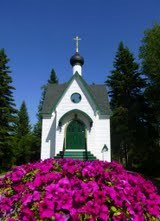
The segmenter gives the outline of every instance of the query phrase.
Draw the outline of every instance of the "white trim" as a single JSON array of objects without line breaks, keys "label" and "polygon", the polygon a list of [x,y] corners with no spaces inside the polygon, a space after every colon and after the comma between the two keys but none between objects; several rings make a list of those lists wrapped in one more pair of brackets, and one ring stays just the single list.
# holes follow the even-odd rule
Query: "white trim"
[{"label": "white trim", "polygon": [[82,76],[82,69],[81,65],[74,65],[73,68],[73,76],[77,71],[78,73],[78,74]]}]

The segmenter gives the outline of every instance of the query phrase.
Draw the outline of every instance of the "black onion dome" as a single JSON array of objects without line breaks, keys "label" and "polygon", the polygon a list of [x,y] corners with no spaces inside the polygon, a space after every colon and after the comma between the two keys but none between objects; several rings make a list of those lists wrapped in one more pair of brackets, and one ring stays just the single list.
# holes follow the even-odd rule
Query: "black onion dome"
[{"label": "black onion dome", "polygon": [[81,65],[81,67],[84,63],[84,59],[77,51],[70,59],[70,63],[72,66],[77,65]]}]

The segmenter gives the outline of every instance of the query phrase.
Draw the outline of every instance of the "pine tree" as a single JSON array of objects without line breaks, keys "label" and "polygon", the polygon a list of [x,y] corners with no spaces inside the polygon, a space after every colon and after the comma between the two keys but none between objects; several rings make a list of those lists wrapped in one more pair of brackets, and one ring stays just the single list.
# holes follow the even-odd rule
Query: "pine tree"
[{"label": "pine tree", "polygon": [[11,72],[8,65],[6,64],[10,61],[5,53],[4,49],[1,49],[0,52],[0,170],[5,168],[9,168],[11,166],[12,162],[11,163],[12,157],[12,146],[14,127],[16,110],[14,101],[13,96],[13,91],[15,88],[11,85],[12,83],[12,79],[10,75]]},{"label": "pine tree", "polygon": [[13,150],[14,156],[14,162],[16,165],[20,165],[26,163],[28,163],[32,158],[32,150],[33,146],[34,138],[31,132],[31,128],[30,124],[29,117],[25,101],[23,101],[18,112],[17,117],[16,125],[15,130],[16,132],[14,138],[14,152]]},{"label": "pine tree", "polygon": [[[139,58],[140,56],[142,63],[142,72],[147,79],[147,86],[144,94],[148,104],[149,110],[147,117],[148,128],[149,146],[147,151],[148,153],[148,157],[146,158],[146,162],[144,162],[147,172],[150,172],[153,177],[153,173],[158,174],[159,176],[159,172],[158,168],[160,167],[160,132],[160,24],[155,23],[152,27],[148,29],[144,32],[144,36],[142,40],[142,44],[140,48]],[[154,163],[150,164],[151,160]]]},{"label": "pine tree", "polygon": [[20,109],[18,113],[17,124],[17,137],[20,139],[24,136],[28,134],[30,131],[31,133],[31,128],[30,124],[29,119],[27,108],[25,102],[26,101],[23,101],[20,107]]},{"label": "pine tree", "polygon": [[147,99],[149,105],[151,109],[150,114],[150,122],[157,132],[157,139],[155,139],[155,143],[159,143],[160,137],[160,25],[158,24],[154,24],[153,28],[148,29],[144,32],[144,36],[142,40],[142,45],[140,48],[140,55],[139,55],[142,61],[142,70],[143,74],[147,77],[147,83],[148,81],[147,87],[145,91],[145,95]]},{"label": "pine tree", "polygon": [[48,80],[47,84],[42,86],[42,94],[40,102],[38,108],[37,118],[38,120],[35,126],[34,127],[34,134],[36,138],[36,143],[35,147],[37,148],[37,151],[35,151],[35,159],[37,159],[40,155],[41,138],[42,124],[42,114],[41,116],[42,106],[44,101],[45,95],[47,88],[48,84],[58,84],[58,79],[54,70],[55,69],[51,69],[50,76],[49,80]]},{"label": "pine tree", "polygon": [[110,103],[113,114],[111,120],[111,124],[112,144],[113,152],[119,160],[124,161],[127,168],[129,164],[129,158],[132,154],[137,144],[137,138],[140,139],[138,131],[143,131],[144,116],[143,110],[144,112],[144,99],[142,93],[142,88],[144,88],[145,84],[144,80],[141,77],[139,71],[139,66],[136,62],[132,54],[126,46],[125,48],[123,44],[124,43],[120,42],[116,56],[113,64],[114,68],[106,83],[110,90],[109,92],[111,99]]},{"label": "pine tree", "polygon": [[48,81],[49,84],[58,84],[58,78],[57,78],[55,70],[52,68],[50,74],[50,79]]},{"label": "pine tree", "polygon": [[42,116],[41,117],[42,106],[44,101],[45,95],[47,88],[48,84],[58,84],[58,78],[57,78],[55,70],[52,68],[50,73],[50,77],[47,83],[47,84],[42,86],[42,94],[38,109],[38,113],[37,116],[39,124],[39,131],[41,134],[41,128],[42,124],[41,126]]}]

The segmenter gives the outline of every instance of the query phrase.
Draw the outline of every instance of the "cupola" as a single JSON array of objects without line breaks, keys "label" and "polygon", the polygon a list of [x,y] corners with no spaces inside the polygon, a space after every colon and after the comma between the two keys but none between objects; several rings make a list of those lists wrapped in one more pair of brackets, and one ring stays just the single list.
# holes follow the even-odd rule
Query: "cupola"
[{"label": "cupola", "polygon": [[84,63],[84,58],[79,54],[78,49],[78,41],[81,40],[78,36],[75,38],[74,39],[76,42],[76,51],[74,55],[70,58],[70,64],[72,65],[73,69],[73,73],[74,75],[77,71],[79,74],[80,75],[82,75],[82,67]]}]

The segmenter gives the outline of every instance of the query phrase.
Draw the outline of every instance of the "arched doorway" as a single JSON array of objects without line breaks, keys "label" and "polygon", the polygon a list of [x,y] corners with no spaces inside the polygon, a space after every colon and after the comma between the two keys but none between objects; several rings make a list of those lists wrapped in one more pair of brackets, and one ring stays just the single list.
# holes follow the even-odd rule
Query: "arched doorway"
[{"label": "arched doorway", "polygon": [[83,122],[76,119],[74,120],[72,120],[69,124],[67,128],[66,135],[66,149],[75,149],[73,150],[80,149],[85,149],[86,147],[86,139],[85,130],[85,126]]}]

